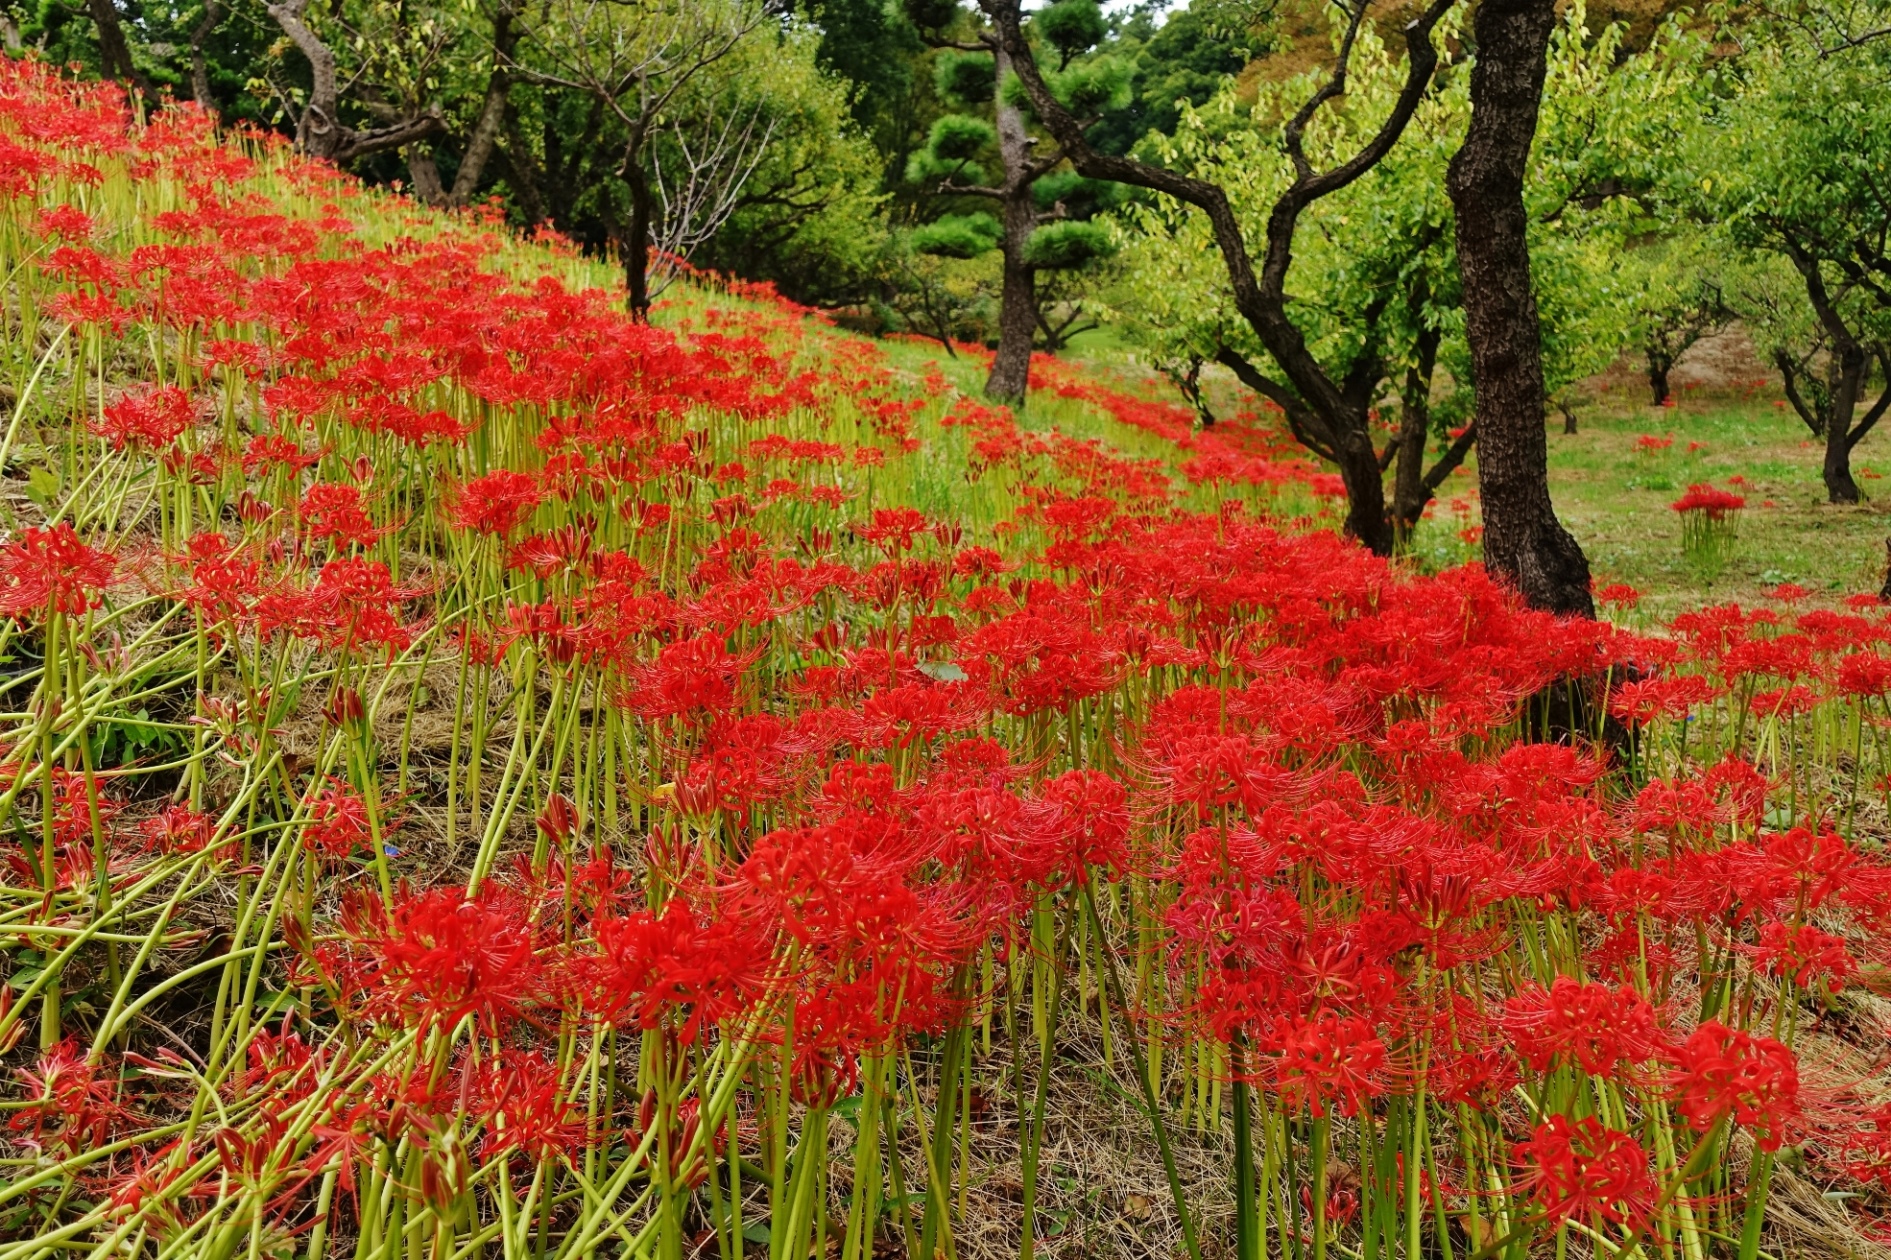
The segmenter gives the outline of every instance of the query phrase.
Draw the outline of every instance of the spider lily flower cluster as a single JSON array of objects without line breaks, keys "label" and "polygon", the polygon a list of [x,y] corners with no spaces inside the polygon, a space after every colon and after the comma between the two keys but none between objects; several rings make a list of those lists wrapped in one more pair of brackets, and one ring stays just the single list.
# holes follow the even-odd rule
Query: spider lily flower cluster
[{"label": "spider lily flower cluster", "polygon": [[1739,515],[1746,505],[1744,496],[1704,483],[1690,485],[1686,494],[1669,505],[1681,519],[1683,553],[1691,562],[1717,568],[1731,553],[1737,541]]},{"label": "spider lily flower cluster", "polygon": [[[1865,1234],[1891,1191],[1883,1032],[1870,1013],[1886,959],[1886,618],[1873,602],[1845,611],[1705,609],[1649,637],[1526,613],[1474,568],[1421,579],[1286,518],[1323,489],[1240,423],[1191,436],[1187,415],[1058,371],[1061,400],[1170,447],[1163,459],[1020,424],[756,291],[695,295],[665,329],[630,323],[561,256],[472,224],[413,216],[256,137],[225,147],[188,111],[135,126],[114,90],[0,62],[0,250],[14,400],[1,466],[29,469],[35,511],[0,547],[4,628],[0,1040],[8,1059],[0,1256],[350,1257],[907,1256],[1227,1250],[1240,1256],[1761,1255],[1780,1186],[1839,1186]],[[1167,1188],[1140,1212],[1084,1194],[1055,1162],[1061,1111],[1108,1081]],[[1528,699],[1574,678],[1596,724],[1544,741]]]}]

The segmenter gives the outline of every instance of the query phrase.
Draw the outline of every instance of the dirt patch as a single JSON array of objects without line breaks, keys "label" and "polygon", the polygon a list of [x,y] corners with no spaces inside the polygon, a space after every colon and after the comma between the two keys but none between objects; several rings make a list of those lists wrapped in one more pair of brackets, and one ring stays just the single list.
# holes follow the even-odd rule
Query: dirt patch
[{"label": "dirt patch", "polygon": [[[1744,327],[1737,324],[1699,341],[1682,355],[1670,372],[1670,389],[1677,395],[1709,397],[1722,396],[1750,397],[1756,391],[1780,389],[1780,378]],[[1647,393],[1646,361],[1638,350],[1624,353],[1609,369],[1584,382],[1585,392],[1625,394]]]}]

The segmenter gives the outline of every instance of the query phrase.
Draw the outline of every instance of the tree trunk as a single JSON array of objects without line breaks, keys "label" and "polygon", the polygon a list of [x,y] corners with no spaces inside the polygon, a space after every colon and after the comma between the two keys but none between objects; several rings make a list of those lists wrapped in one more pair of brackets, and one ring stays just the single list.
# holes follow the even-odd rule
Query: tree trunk
[{"label": "tree trunk", "polygon": [[191,89],[194,102],[207,113],[216,116],[218,112],[210,85],[204,47],[210,36],[221,22],[226,12],[221,0],[208,0],[203,16],[192,32],[190,42]]},{"label": "tree trunk", "polygon": [[535,228],[549,219],[544,189],[545,177],[520,126],[513,110],[508,106],[504,123],[506,142],[497,152],[508,173],[508,180],[528,228]]},{"label": "tree trunk", "polygon": [[1025,243],[1035,226],[1035,210],[1026,187],[1021,195],[1008,195],[1003,206],[1003,272],[998,346],[985,388],[986,395],[994,400],[1022,404],[1028,389],[1033,333],[1036,325],[1035,270],[1023,260]]},{"label": "tree trunk", "polygon": [[627,304],[630,313],[636,322],[647,322],[651,305],[648,281],[649,253],[654,201],[647,175],[642,165],[640,150],[635,150],[625,166],[624,176],[630,192],[630,214],[622,245],[628,297]]},{"label": "tree trunk", "polygon": [[1335,464],[1349,499],[1344,531],[1375,554],[1387,557],[1393,553],[1394,528],[1386,507],[1382,465],[1373,444],[1370,408],[1383,377],[1375,355],[1356,364],[1344,391],[1334,391],[1331,413],[1319,413],[1288,389],[1267,377],[1237,352],[1223,346],[1215,360],[1229,368],[1244,385],[1280,406],[1294,437],[1321,458]]},{"label": "tree trunk", "polygon": [[1200,381],[1200,374],[1205,362],[1201,357],[1190,356],[1186,370],[1178,373],[1169,368],[1170,378],[1195,411],[1203,429],[1211,429],[1215,424],[1217,419],[1210,406]]},{"label": "tree trunk", "polygon": [[1348,495],[1348,512],[1344,527],[1346,534],[1358,541],[1375,555],[1386,556],[1392,554],[1394,547],[1394,529],[1387,511],[1382,468],[1372,440],[1369,419],[1363,412],[1339,434],[1336,451],[1339,473]]},{"label": "tree trunk", "polygon": [[1554,0],[1483,0],[1473,23],[1476,53],[1471,82],[1472,115],[1465,139],[1449,166],[1446,186],[1453,204],[1474,389],[1485,564],[1492,575],[1514,587],[1529,606],[1559,614],[1594,616],[1587,557],[1555,516],[1547,481],[1546,399],[1538,312],[1531,286],[1523,181],[1537,120],[1545,75],[1547,45],[1555,19]]},{"label": "tree trunk", "polygon": [[1393,503],[1394,547],[1401,551],[1408,547],[1424,510],[1433,495],[1424,480],[1423,462],[1430,425],[1430,396],[1440,338],[1438,330],[1427,327],[1420,332],[1416,343],[1417,361],[1408,368],[1401,394],[1401,425],[1397,440]]},{"label": "tree trunk", "polygon": [[1020,111],[1004,102],[1005,84],[1011,73],[1011,60],[1002,44],[996,50],[997,93],[994,99],[999,148],[1004,169],[1003,199],[1001,204],[1003,268],[998,346],[984,392],[992,399],[1021,405],[1028,391],[1031,347],[1036,323],[1035,270],[1026,263],[1023,252],[1036,223],[1036,211],[1029,192],[1030,143]]},{"label": "tree trunk", "polygon": [[1670,395],[1669,375],[1673,364],[1673,357],[1652,341],[1645,346],[1647,362],[1647,375],[1653,405],[1658,407],[1666,403]]},{"label": "tree trunk", "polygon": [[88,12],[95,23],[103,73],[108,77],[116,80],[129,90],[150,95],[150,86],[134,66],[120,16],[113,0],[88,0]]},{"label": "tree trunk", "polygon": [[318,158],[333,157],[346,135],[339,121],[339,82],[334,54],[303,20],[309,0],[283,0],[279,3],[266,2],[266,10],[309,62],[311,73],[311,91],[297,128],[297,146],[305,153]]},{"label": "tree trunk", "polygon": [[1837,367],[1837,379],[1825,428],[1825,448],[1822,472],[1829,502],[1836,504],[1854,504],[1860,502],[1861,494],[1850,468],[1850,452],[1852,448],[1852,420],[1863,385],[1869,359],[1863,347],[1853,342],[1834,350],[1832,355]]},{"label": "tree trunk", "polygon": [[511,83],[511,63],[519,38],[513,5],[505,4],[495,13],[493,21],[493,63],[481,111],[469,138],[449,196],[450,205],[467,205],[477,188],[506,119]]},{"label": "tree trunk", "polygon": [[427,143],[417,143],[406,147],[405,154],[415,198],[424,204],[437,205],[444,201],[445,193],[431,145]]}]

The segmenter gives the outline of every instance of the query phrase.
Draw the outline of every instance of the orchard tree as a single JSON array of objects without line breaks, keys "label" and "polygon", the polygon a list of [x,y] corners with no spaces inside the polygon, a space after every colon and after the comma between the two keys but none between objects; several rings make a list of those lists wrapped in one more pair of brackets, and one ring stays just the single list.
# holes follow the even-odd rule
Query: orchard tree
[{"label": "orchard tree", "polygon": [[1624,352],[1664,344],[1671,358],[1712,328],[1711,251],[1703,250],[1698,227],[1664,212],[1658,195],[1709,89],[1708,43],[1673,20],[1658,25],[1638,51],[1624,49],[1627,27],[1614,23],[1591,35],[1581,3],[1566,10],[1550,41],[1541,107],[1524,187],[1532,286],[1537,305],[1545,395],[1565,415],[1565,432],[1575,432],[1574,386],[1605,369]]},{"label": "orchard tree", "polygon": [[1384,113],[1348,151],[1325,154],[1309,146],[1309,128],[1325,109],[1345,95],[1367,16],[1363,2],[1345,12],[1334,64],[1280,126],[1277,141],[1288,176],[1264,198],[1265,235],[1259,268],[1251,257],[1243,218],[1224,183],[1153,162],[1100,152],[1088,139],[1086,121],[1060,101],[1025,36],[1019,0],[980,0],[1035,112],[1080,175],[1151,189],[1205,212],[1229,287],[1231,304],[1280,372],[1280,378],[1266,377],[1264,391],[1285,409],[1303,442],[1317,443],[1337,464],[1349,498],[1347,531],[1377,553],[1391,552],[1394,532],[1385,510],[1379,456],[1370,431],[1371,379],[1379,375],[1364,356],[1339,369],[1323,358],[1289,309],[1288,283],[1300,220],[1312,206],[1354,184],[1377,166],[1396,145],[1422,102],[1429,96],[1440,58],[1432,34],[1453,0],[1433,0],[1406,29],[1406,64]]},{"label": "orchard tree", "polygon": [[[959,111],[935,119],[925,146],[909,163],[908,178],[945,200],[989,202],[994,211],[948,213],[914,231],[912,245],[920,252],[964,259],[995,250],[1002,261],[997,347],[985,389],[988,397],[1020,403],[1028,391],[1030,356],[1041,318],[1038,273],[1081,269],[1114,249],[1108,230],[1088,218],[1111,200],[1107,187],[1066,171],[1054,182],[1047,180],[1064,163],[1065,151],[1033,133],[1030,114],[1036,104],[1016,88],[1015,53],[994,31],[974,29],[969,39],[957,37],[967,18],[955,5],[919,0],[907,12],[941,50],[936,65],[938,92]],[[1129,66],[1109,56],[1079,59],[1101,40],[1107,29],[1095,0],[1059,0],[1033,17],[1032,32],[1057,60],[1044,91],[1080,128],[1092,125],[1109,109],[1129,103]]]},{"label": "orchard tree", "polygon": [[1779,284],[1753,284],[1749,302],[1797,412],[1824,444],[1822,479],[1831,503],[1856,503],[1862,495],[1851,471],[1851,454],[1885,413],[1887,400],[1867,400],[1874,372],[1891,366],[1891,188],[1884,165],[1891,148],[1891,36],[1891,6],[1873,3],[1837,10],[1807,9],[1790,22],[1768,23],[1749,44],[1738,92],[1699,129],[1682,191],[1722,224],[1737,245],[1788,267],[1798,282],[1791,299]]},{"label": "orchard tree", "polygon": [[[1432,438],[1453,410],[1432,408],[1434,375],[1451,353],[1447,335],[1455,324],[1456,286],[1442,173],[1460,128],[1464,92],[1447,81],[1417,105],[1399,143],[1357,181],[1306,206],[1299,214],[1286,288],[1296,349],[1334,390],[1309,390],[1242,314],[1214,239],[1214,225],[1177,198],[1161,197],[1129,207],[1125,275],[1115,305],[1203,418],[1212,421],[1198,378],[1204,363],[1216,362],[1281,409],[1294,436],[1314,454],[1340,468],[1348,493],[1347,531],[1380,553],[1403,546],[1439,485],[1464,459],[1476,438],[1470,427],[1450,438],[1430,469],[1424,466]],[[1282,81],[1263,81],[1251,103],[1230,86],[1203,108],[1183,110],[1174,137],[1146,140],[1144,149],[1167,170],[1216,175],[1233,214],[1243,223],[1265,221],[1298,178],[1287,132],[1330,75],[1317,69]],[[1307,163],[1330,168],[1370,143],[1406,85],[1408,71],[1366,24],[1342,35],[1354,40],[1345,92],[1293,141]],[[1389,434],[1380,420],[1388,387],[1396,392],[1397,424]]]},{"label": "orchard tree", "polygon": [[755,42],[767,56],[743,71],[773,124],[772,137],[751,174],[737,191],[728,217],[698,248],[695,262],[750,279],[771,281],[800,301],[830,306],[858,303],[873,295],[875,273],[889,245],[885,195],[880,189],[882,172],[877,151],[851,113],[849,84],[818,66],[815,33],[802,27],[777,40]]},{"label": "orchard tree", "polygon": [[[1831,470],[1835,465],[1850,479],[1850,454],[1891,407],[1891,328],[1876,303],[1852,291],[1835,300],[1827,293],[1826,304],[1837,308],[1824,316],[1807,300],[1805,276],[1785,257],[1763,253],[1748,256],[1727,292],[1732,307],[1771,366],[1780,373],[1786,401],[1815,438],[1824,444],[1828,498],[1834,502],[1858,502],[1855,483],[1851,499],[1831,495]],[[1830,323],[1837,322],[1854,335],[1858,353],[1835,352]]]},{"label": "orchard tree", "polygon": [[[1367,175],[1302,212],[1290,280],[1293,321],[1328,376],[1348,383],[1352,405],[1336,422],[1376,446],[1372,466],[1360,469],[1350,525],[1363,539],[1376,512],[1387,517],[1391,545],[1403,547],[1442,481],[1461,464],[1478,430],[1462,423],[1470,408],[1468,359],[1445,170],[1465,131],[1469,110],[1466,75],[1449,69],[1414,113],[1401,140]],[[1650,147],[1641,131],[1659,69],[1673,59],[1664,45],[1624,58],[1615,27],[1591,38],[1577,7],[1556,34],[1543,132],[1531,162],[1529,214],[1543,322],[1544,371],[1551,394],[1608,365],[1625,341],[1633,274],[1623,263],[1625,243],[1638,233],[1644,217],[1626,200],[1596,193],[1636,177],[1631,156]],[[1293,431],[1308,448],[1337,464],[1330,418],[1316,414],[1236,309],[1206,222],[1172,198],[1132,208],[1128,275],[1119,304],[1200,412],[1198,364],[1214,359],[1282,408]],[[1216,174],[1242,221],[1259,219],[1294,177],[1280,136],[1296,105],[1319,87],[1317,73],[1262,87],[1251,106],[1230,90],[1204,109],[1187,112],[1173,140],[1148,147],[1169,168]],[[1367,27],[1360,30],[1346,96],[1329,106],[1303,141],[1312,162],[1329,163],[1363,144],[1401,89],[1405,70]],[[1389,427],[1377,418],[1391,409],[1398,417]]]},{"label": "orchard tree", "polygon": [[1739,316],[1727,291],[1728,267],[1723,253],[1729,242],[1684,224],[1634,253],[1639,290],[1633,309],[1635,332],[1644,361],[1650,404],[1661,407],[1671,396],[1670,373],[1683,355],[1702,339],[1723,331]]},{"label": "orchard tree", "polygon": [[[582,124],[568,149],[574,164],[567,190],[579,194],[623,260],[630,313],[647,319],[654,296],[668,278],[668,260],[686,256],[728,220],[782,124],[767,93],[770,55],[812,57],[812,47],[801,48],[761,0],[550,0],[524,20],[522,63],[513,77],[572,97]],[[552,203],[569,214],[579,208],[575,196]]]},{"label": "orchard tree", "polygon": [[308,89],[283,76],[270,78],[275,97],[293,122],[297,146],[307,154],[342,164],[392,150],[407,149],[416,187],[423,199],[438,200],[439,187],[430,152],[414,149],[446,131],[436,92],[461,30],[453,14],[421,6],[410,7],[382,0],[326,5],[312,12],[310,0],[265,0],[264,9],[307,63]]},{"label": "orchard tree", "polygon": [[1531,606],[1557,613],[1594,616],[1587,556],[1557,518],[1549,493],[1544,419],[1548,401],[1543,362],[1540,312],[1533,286],[1524,187],[1542,99],[1550,37],[1555,25],[1555,0],[1481,0],[1472,23],[1471,118],[1464,141],[1450,164],[1446,184],[1452,202],[1480,441],[1478,465],[1485,565],[1514,586]]}]

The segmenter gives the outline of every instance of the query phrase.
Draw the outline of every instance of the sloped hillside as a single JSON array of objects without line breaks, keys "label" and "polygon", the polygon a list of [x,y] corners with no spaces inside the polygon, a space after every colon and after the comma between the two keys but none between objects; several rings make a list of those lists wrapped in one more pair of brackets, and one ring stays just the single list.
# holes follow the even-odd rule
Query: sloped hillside
[{"label": "sloped hillside", "polygon": [[187,112],[135,125],[113,91],[0,60],[0,361],[7,403],[0,688],[1,1042],[7,1057],[0,1256],[418,1257],[1152,1255],[1525,1257],[1863,1254],[1877,1246],[1891,1161],[1881,1001],[1891,870],[1883,855],[1888,624],[1882,611],[1702,610],[1650,634],[1523,613],[1475,569],[1414,577],[1307,523],[1328,487],[1253,423],[1191,434],[1187,415],[1053,363],[1025,418],[967,397],[921,348],[858,341],[743,285],[681,282],[655,326],[628,322],[584,259],[369,193],[254,136],[222,143]]}]

